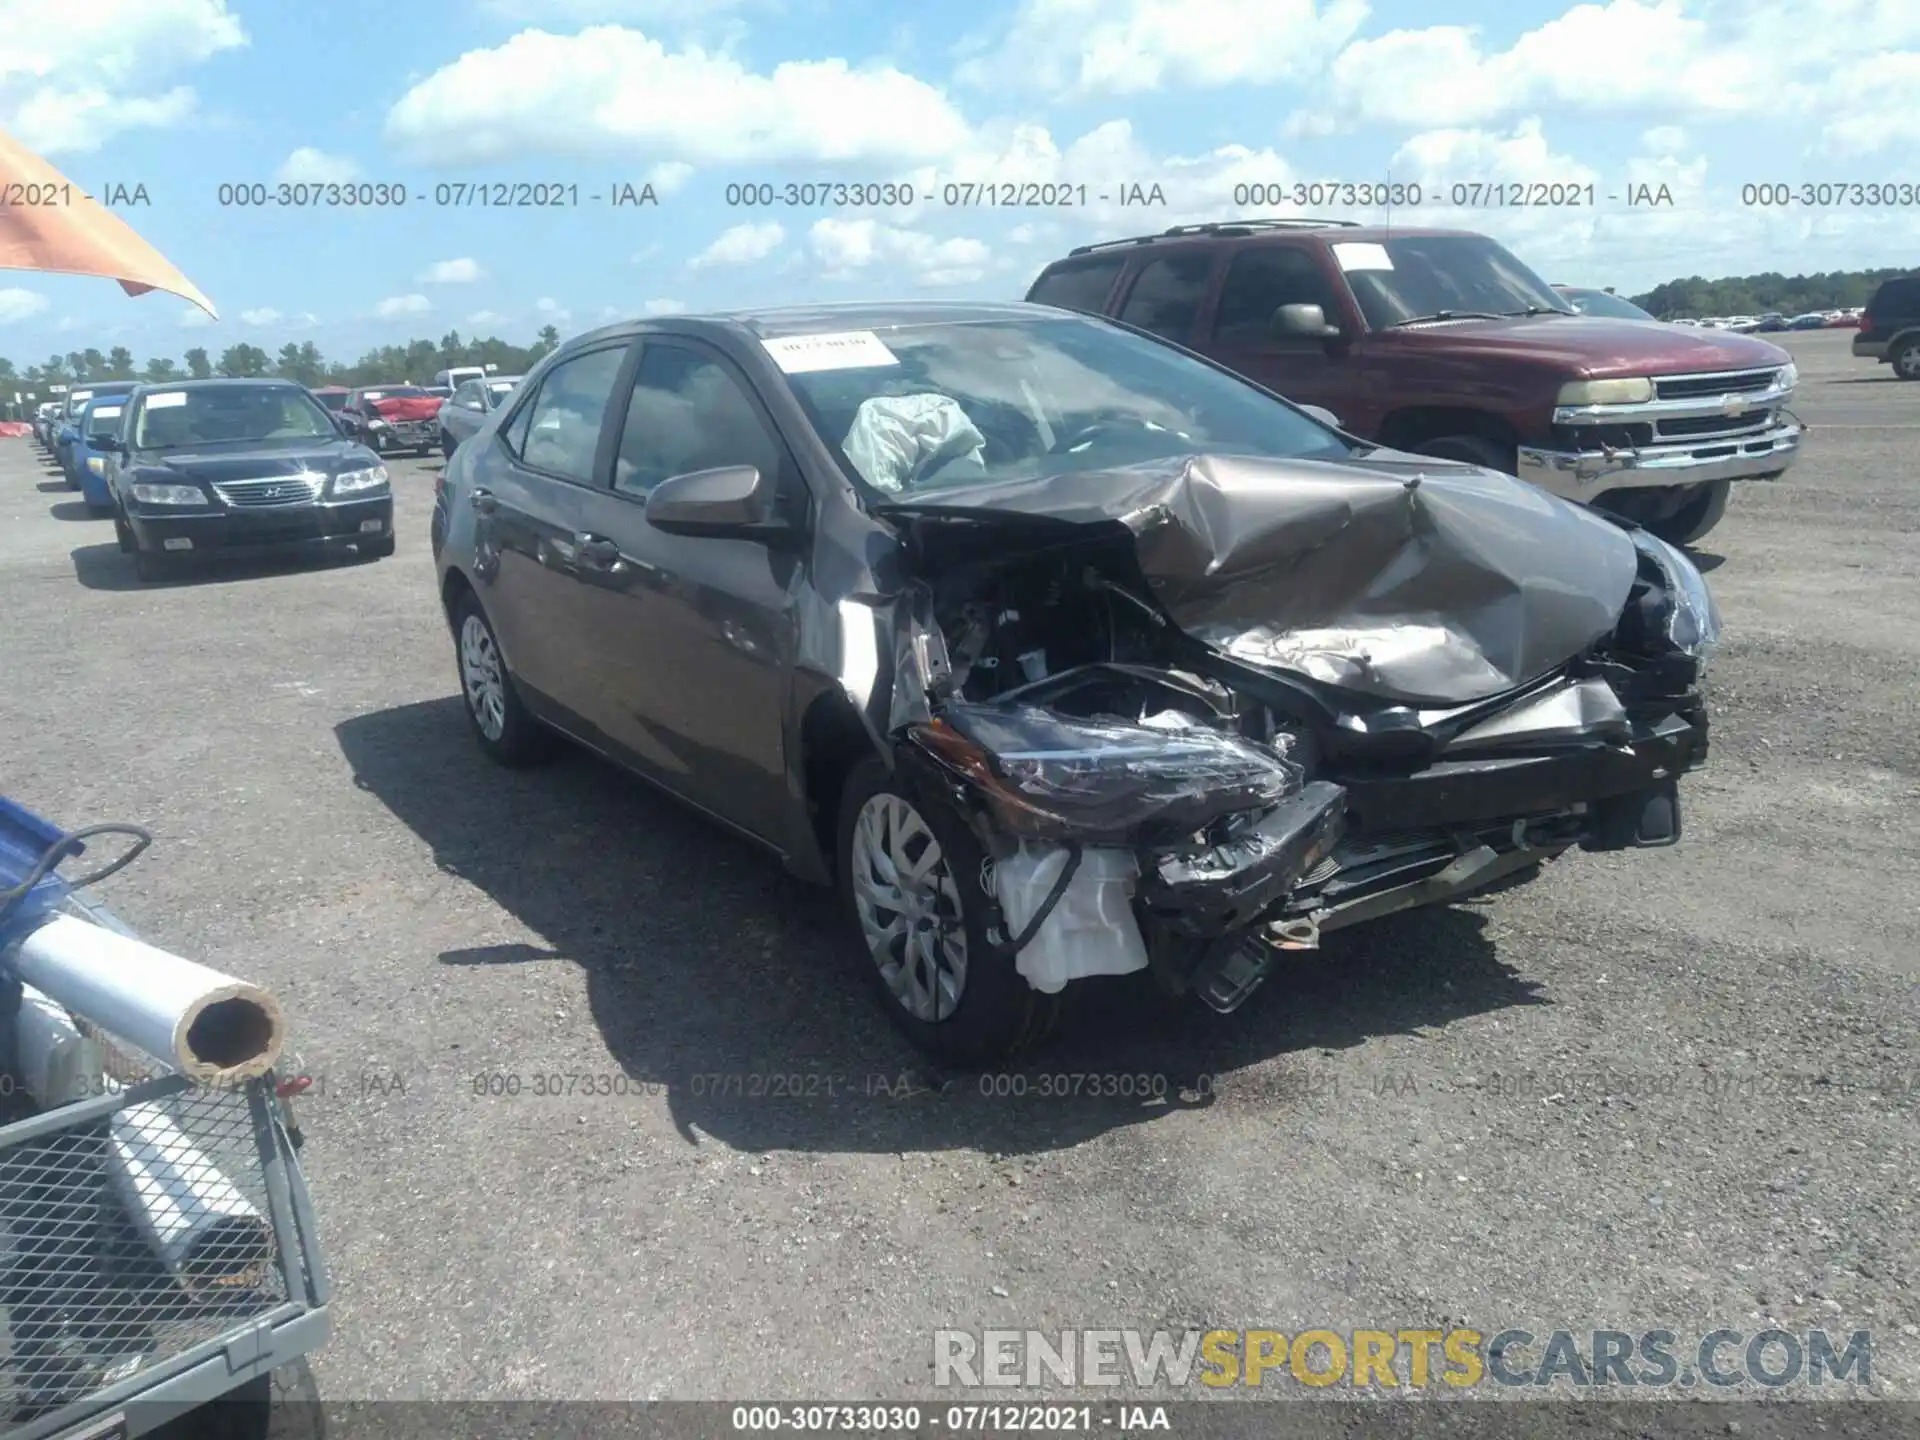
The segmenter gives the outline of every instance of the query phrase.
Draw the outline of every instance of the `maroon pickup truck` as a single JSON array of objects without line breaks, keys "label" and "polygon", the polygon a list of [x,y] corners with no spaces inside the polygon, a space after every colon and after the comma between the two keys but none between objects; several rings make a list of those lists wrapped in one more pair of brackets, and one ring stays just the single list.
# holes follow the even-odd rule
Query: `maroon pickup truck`
[{"label": "maroon pickup truck", "polygon": [[1734,481],[1777,478],[1795,461],[1803,429],[1787,408],[1799,377],[1788,353],[1764,340],[1737,334],[1582,314],[1498,242],[1469,232],[1355,226],[1337,221],[1269,220],[1181,226],[1163,233],[1081,247],[1044,270],[1025,297],[1032,302],[1113,317],[1194,351],[1298,403],[1328,412],[1345,431],[1392,448],[1471,461],[1518,475],[1557,495],[1621,514],[1675,544],[1696,541],[1719,523]]}]

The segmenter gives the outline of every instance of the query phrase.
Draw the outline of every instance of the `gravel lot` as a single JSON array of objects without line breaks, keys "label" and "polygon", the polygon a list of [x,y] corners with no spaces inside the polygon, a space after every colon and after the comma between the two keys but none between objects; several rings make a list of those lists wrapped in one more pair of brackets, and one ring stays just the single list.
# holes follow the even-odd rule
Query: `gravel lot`
[{"label": "gravel lot", "polygon": [[[827,902],[720,832],[583,756],[511,777],[486,764],[464,730],[426,539],[435,462],[398,466],[399,555],[370,565],[232,570],[180,585],[140,587],[112,538],[21,442],[0,443],[0,790],[67,824],[130,819],[156,831],[156,847],[102,896],[155,943],[276,987],[294,1016],[296,1052],[324,1087],[302,1102],[305,1154],[337,1283],[336,1337],[314,1364],[328,1398],[900,1397],[928,1392],[934,1329],[1166,1326],[1581,1328],[1872,1328],[1881,1390],[1920,1394],[1920,1126],[1920,989],[1920,390],[1847,353],[1847,331],[1784,336],[1799,358],[1810,449],[1788,480],[1740,490],[1706,557],[1730,634],[1716,667],[1713,765],[1690,782],[1687,838],[1674,851],[1570,857],[1529,889],[1336,937],[1231,1017],[1162,1009],[1125,983],[1094,995],[1041,1069],[1167,1076],[1168,1100],[996,1099],[921,1072],[848,968]],[[715,1096],[701,1075],[806,1076],[804,1097]],[[536,1074],[638,1093],[533,1097]],[[520,1076],[519,1097],[476,1095],[486,1074]]]}]

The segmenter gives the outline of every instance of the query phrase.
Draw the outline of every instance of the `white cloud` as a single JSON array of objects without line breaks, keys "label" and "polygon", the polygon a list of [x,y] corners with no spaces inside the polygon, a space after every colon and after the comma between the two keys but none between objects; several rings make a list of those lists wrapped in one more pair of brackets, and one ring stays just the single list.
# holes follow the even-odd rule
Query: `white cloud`
[{"label": "white cloud", "polygon": [[194,113],[198,98],[189,86],[164,84],[177,74],[248,41],[225,0],[96,0],[60,8],[56,18],[41,0],[0,0],[0,34],[7,38],[0,59],[0,125],[29,148],[45,155],[93,152],[125,130],[174,126]]},{"label": "white cloud", "polygon": [[766,74],[751,71],[729,55],[692,48],[674,51],[636,30],[600,25],[569,36],[526,30],[494,48],[471,50],[416,84],[391,108],[386,123],[387,139],[403,154],[420,163],[483,164],[541,155],[589,157],[652,155],[668,159],[712,163],[847,162],[930,159],[957,148],[969,133],[966,121],[939,90],[912,76],[886,66],[856,67],[841,59],[785,62]]},{"label": "white cloud", "polygon": [[334,156],[312,147],[302,147],[293,151],[276,172],[278,182],[294,184],[344,184],[357,178],[360,172],[356,162],[346,157]]},{"label": "white cloud", "polygon": [[655,190],[662,197],[680,191],[696,171],[692,165],[677,161],[670,161],[655,166],[648,172],[647,181]]},{"label": "white cloud", "polygon": [[703,251],[688,262],[691,269],[698,269],[749,264],[764,259],[784,242],[786,235],[785,228],[776,222],[738,224],[726,230]]},{"label": "white cloud", "polygon": [[375,308],[375,314],[381,318],[394,318],[402,315],[421,314],[431,310],[431,304],[426,296],[416,293],[382,299]]},{"label": "white cloud", "polygon": [[535,311],[543,321],[556,325],[566,323],[571,317],[571,313],[551,297],[541,297],[535,303]]},{"label": "white cloud", "polygon": [[496,312],[488,310],[482,310],[467,316],[466,324],[471,327],[496,326],[505,322],[506,317]]},{"label": "white cloud", "polygon": [[211,325],[215,322],[211,317],[197,307],[189,306],[180,312],[178,323],[184,327],[191,328],[199,328]]},{"label": "white cloud", "polygon": [[[1191,157],[1152,154],[1137,139],[1129,121],[1115,119],[1061,147],[1044,125],[1018,125],[983,134],[979,143],[937,167],[920,168],[906,176],[923,200],[903,216],[919,224],[934,216],[944,221],[1029,219],[1041,213],[1063,238],[1153,233],[1176,224],[1223,220],[1242,214],[1271,214],[1284,206],[1235,204],[1236,188],[1252,184],[1288,184],[1297,177],[1293,167],[1275,151],[1231,144]],[[1033,192],[1043,199],[1065,197],[1066,203],[1009,209],[978,202],[1005,196],[1010,184],[1017,199],[1025,186],[1054,187]]]},{"label": "white cloud", "polygon": [[1920,142],[1920,53],[1882,54],[1855,61],[1832,84],[1831,117],[1824,122],[1821,133],[1828,148],[1842,155],[1874,154],[1900,146],[1911,153]]},{"label": "white cloud", "polygon": [[468,256],[439,262],[430,266],[417,277],[417,283],[428,284],[451,284],[476,282],[484,278],[484,272],[477,261]]},{"label": "white cloud", "polygon": [[1687,146],[1686,132],[1681,127],[1669,125],[1650,129],[1641,135],[1641,145],[1646,152],[1657,154],[1676,154]]},{"label": "white cloud", "polygon": [[923,232],[885,224],[870,218],[847,220],[828,217],[815,222],[809,233],[810,246],[830,279],[846,278],[875,265],[908,270],[922,286],[970,285],[984,277],[991,256],[987,246],[977,239],[959,237],[940,240]]},{"label": "white cloud", "polygon": [[1858,118],[1862,148],[1881,149],[1912,133],[1870,93],[1879,56],[1898,94],[1911,95],[1912,57],[1893,55],[1894,47],[1920,39],[1920,7],[1898,0],[1646,0],[1581,3],[1520,36],[1504,50],[1488,50],[1477,27],[1452,25],[1396,30],[1352,43],[1334,60],[1328,76],[1329,110],[1303,110],[1288,126],[1293,133],[1326,132],[1339,120],[1427,127],[1473,126],[1516,114],[1564,109],[1715,118],[1752,114],[1836,114]]},{"label": "white cloud", "polygon": [[45,312],[49,307],[49,300],[36,292],[17,287],[13,288],[0,288],[0,324],[15,323]]},{"label": "white cloud", "polygon": [[664,25],[684,25],[707,20],[742,7],[748,0],[484,0],[484,10],[515,23],[579,25],[613,22]]},{"label": "white cloud", "polygon": [[957,74],[963,84],[994,88],[1068,90],[1078,94],[1130,95],[1180,85],[1208,87],[1304,80],[1318,75],[1337,50],[1357,33],[1369,10],[1365,0],[1023,0],[1009,29],[994,46],[962,63]]},{"label": "white cloud", "polygon": [[686,313],[689,307],[683,301],[667,298],[657,298],[645,301],[642,307],[642,314],[647,317],[654,317]]},{"label": "white cloud", "polygon": [[247,325],[258,327],[270,326],[282,321],[283,317],[278,311],[270,308],[257,308],[242,311],[239,318]]}]

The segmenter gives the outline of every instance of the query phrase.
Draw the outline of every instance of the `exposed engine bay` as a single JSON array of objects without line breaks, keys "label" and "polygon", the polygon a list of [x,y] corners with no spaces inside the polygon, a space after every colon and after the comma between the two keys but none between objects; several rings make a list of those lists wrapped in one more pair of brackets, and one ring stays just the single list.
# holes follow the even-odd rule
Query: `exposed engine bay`
[{"label": "exposed engine bay", "polygon": [[982,885],[1001,909],[989,930],[1033,988],[1050,994],[1085,976],[1152,970],[1171,993],[1193,992],[1218,1011],[1235,1009],[1265,978],[1279,953],[1317,947],[1321,933],[1409,907],[1448,901],[1528,879],[1568,849],[1669,845],[1679,837],[1676,777],[1705,758],[1705,718],[1686,626],[1717,627],[1659,552],[1635,538],[1623,552],[1633,579],[1609,631],[1558,663],[1472,699],[1419,701],[1337,683],[1341,665],[1365,667],[1367,654],[1337,655],[1334,669],[1283,652],[1286,632],[1268,628],[1257,647],[1197,635],[1162,603],[1169,586],[1141,563],[1153,520],[1101,525],[1008,523],[1006,516],[925,512],[895,516],[913,578],[897,614],[890,735],[899,767],[966,821],[990,860]]}]

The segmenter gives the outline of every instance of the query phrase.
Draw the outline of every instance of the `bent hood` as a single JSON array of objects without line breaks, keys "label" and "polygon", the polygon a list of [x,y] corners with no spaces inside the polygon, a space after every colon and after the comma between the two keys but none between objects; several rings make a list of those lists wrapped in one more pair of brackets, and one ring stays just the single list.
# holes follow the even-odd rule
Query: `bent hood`
[{"label": "bent hood", "polygon": [[383,398],[372,402],[373,407],[380,416],[389,421],[430,419],[436,417],[443,402],[442,397],[424,396],[419,398],[407,397]]},{"label": "bent hood", "polygon": [[1471,703],[1537,679],[1577,655],[1615,627],[1637,576],[1637,550],[1624,530],[1592,512],[1493,471],[1383,450],[1345,461],[1276,461],[1210,456],[955,489],[878,508],[878,512],[983,519],[999,514],[1086,525],[1119,524],[1131,533],[1141,570],[1166,614],[1186,633],[1246,664],[1407,703],[1441,706]]}]

